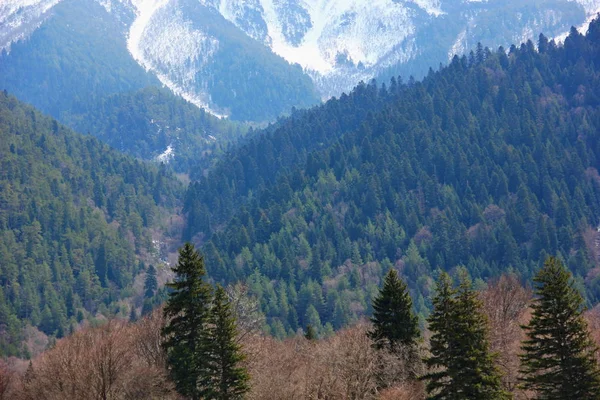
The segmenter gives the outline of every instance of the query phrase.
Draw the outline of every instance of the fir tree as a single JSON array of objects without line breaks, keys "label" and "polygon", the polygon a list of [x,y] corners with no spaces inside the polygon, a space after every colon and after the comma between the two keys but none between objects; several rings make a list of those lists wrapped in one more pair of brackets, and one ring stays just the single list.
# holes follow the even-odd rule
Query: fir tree
[{"label": "fir tree", "polygon": [[165,337],[164,346],[167,352],[168,363],[171,376],[179,393],[188,398],[196,400],[202,398],[197,383],[204,368],[206,357],[204,326],[208,317],[211,297],[211,287],[204,282],[205,270],[203,258],[194,248],[192,244],[186,243],[179,251],[179,258],[177,266],[173,270],[177,276],[175,281],[166,285],[173,290],[170,294],[164,312],[169,321],[162,332]]},{"label": "fir tree", "polygon": [[438,283],[437,294],[433,300],[434,310],[428,321],[432,336],[430,342],[431,356],[423,360],[431,372],[425,375],[421,379],[427,380],[428,399],[442,400],[451,399],[488,400],[509,398],[508,394],[502,391],[501,386],[500,375],[494,364],[495,356],[490,353],[487,335],[487,322],[481,311],[481,305],[469,279],[463,276],[458,290],[454,289],[450,277],[445,273],[441,273]]},{"label": "fir tree", "polygon": [[150,298],[154,296],[158,286],[155,267],[152,265],[150,265],[147,270],[146,277],[144,284],[144,298]]},{"label": "fir tree", "polygon": [[433,311],[428,320],[429,328],[432,333],[430,341],[430,350],[431,356],[424,360],[425,364],[431,372],[420,378],[427,381],[427,392],[430,394],[429,399],[452,399],[452,393],[454,389],[454,383],[451,379],[449,367],[451,364],[451,357],[450,352],[451,348],[453,323],[454,314],[456,306],[455,291],[452,286],[451,278],[445,273],[441,273],[437,283],[437,291],[433,301]]},{"label": "fir tree", "polygon": [[500,373],[495,364],[496,356],[490,350],[488,321],[482,310],[482,303],[465,272],[462,277],[456,296],[456,309],[454,314],[453,335],[456,342],[453,358],[454,379],[462,399],[477,399],[486,400],[511,398],[502,390]]},{"label": "fir tree", "polygon": [[308,324],[306,328],[306,332],[305,332],[304,336],[307,340],[312,341],[316,340],[318,337],[316,331],[312,325],[310,324]]},{"label": "fir tree", "polygon": [[378,295],[373,302],[374,313],[372,318],[373,328],[368,334],[371,339],[374,340],[377,348],[386,348],[393,352],[398,350],[402,346],[415,346],[420,337],[420,331],[418,325],[418,319],[413,312],[412,300],[409,293],[406,283],[400,279],[395,269],[390,269],[384,280],[384,284]]},{"label": "fir tree", "polygon": [[203,399],[228,400],[241,399],[249,389],[248,383],[249,377],[246,370],[241,364],[245,358],[237,341],[237,329],[236,322],[224,289],[219,285],[216,290],[208,321],[207,331],[204,337],[204,346],[206,350],[206,359],[199,380],[200,392]]},{"label": "fir tree", "polygon": [[557,258],[549,257],[535,278],[536,290],[536,298],[532,306],[533,314],[529,324],[522,327],[526,330],[528,338],[522,345],[521,368],[523,387],[536,393],[536,399],[542,400],[577,399],[600,400],[600,371],[595,358],[596,348],[591,339],[586,322],[582,314],[583,298],[573,285],[571,275]]}]

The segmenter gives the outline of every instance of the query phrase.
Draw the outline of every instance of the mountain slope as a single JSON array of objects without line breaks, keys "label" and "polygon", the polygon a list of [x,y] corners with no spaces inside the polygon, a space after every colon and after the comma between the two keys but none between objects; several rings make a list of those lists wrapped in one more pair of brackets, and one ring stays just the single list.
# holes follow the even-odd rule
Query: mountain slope
[{"label": "mountain slope", "polygon": [[150,75],[132,59],[127,50],[124,35],[124,26],[109,14],[96,2],[85,0],[61,2],[50,10],[50,14],[41,27],[25,40],[12,44],[9,53],[4,52],[0,60],[0,89],[5,89],[24,101],[62,121],[67,119],[72,114],[80,114],[90,112],[90,108],[101,98],[110,94],[139,89],[159,82],[156,78]]},{"label": "mountain slope", "polygon": [[559,254],[566,260],[592,303],[600,301],[599,265],[596,228],[600,220],[600,182],[598,175],[600,112],[600,72],[595,62],[600,54],[600,21],[596,21],[585,38],[574,29],[561,48],[541,36],[538,53],[532,43],[493,52],[481,47],[471,57],[455,58],[449,66],[419,82],[392,82],[388,87],[361,86],[351,94],[311,111],[299,113],[273,131],[266,132],[232,153],[206,178],[190,186],[184,208],[188,215],[188,237],[205,244],[208,271],[216,281],[245,280],[261,301],[273,333],[280,336],[310,324],[326,331],[346,324],[369,312],[369,305],[382,275],[391,267],[398,268],[411,287],[419,314],[425,315],[435,269],[449,270],[463,264],[475,279],[489,279],[510,268],[527,280],[548,254]]},{"label": "mountain slope", "polygon": [[246,126],[229,121],[217,118],[181,98],[176,96],[166,89],[150,87],[135,91],[114,94],[103,98],[91,107],[91,112],[69,116],[65,122],[77,131],[89,133],[118,150],[142,159],[168,163],[175,171],[186,173],[200,168],[210,161],[214,153],[232,141],[236,140],[246,132]]},{"label": "mountain slope", "polygon": [[[374,77],[384,81],[396,75],[422,77],[430,67],[447,62],[453,55],[468,52],[479,43],[494,48],[533,39],[537,31],[555,37],[567,32],[572,25],[579,26],[600,9],[598,0],[490,0],[486,1],[414,0],[251,0],[96,0],[94,15],[102,15],[120,26],[109,33],[122,36],[111,40],[122,45],[125,40],[130,56],[175,93],[217,115],[227,115],[236,120],[270,121],[294,107],[305,107],[317,103],[316,87],[322,99],[347,92],[361,80],[368,81]],[[10,0],[9,4],[0,9],[0,23],[4,14],[5,28],[0,30],[0,47],[9,48],[12,40],[28,37],[35,28],[52,22],[54,12],[64,0]],[[67,37],[52,42],[60,45],[69,41]],[[89,16],[80,13],[79,21],[87,21]]]},{"label": "mountain slope", "polygon": [[[30,17],[18,19],[20,8],[0,10],[16,21],[12,30],[7,30],[5,42],[0,42],[4,49],[0,61],[0,86],[65,122],[68,115],[92,112],[94,104],[107,95],[140,89],[152,85],[164,85],[194,104],[218,115],[227,115],[233,119],[259,121],[273,120],[293,107],[306,107],[319,101],[309,76],[304,75],[300,67],[291,65],[264,46],[248,37],[217,13],[195,1],[183,0],[172,4],[152,0],[115,2],[87,0],[64,0],[45,11],[28,35],[22,33],[36,14],[25,7],[20,11]],[[33,1],[40,8],[46,3]],[[14,38],[23,39],[11,44]]]},{"label": "mountain slope", "polygon": [[536,32],[545,32],[549,35],[556,35],[567,31],[571,25],[580,25],[590,15],[600,10],[600,3],[594,1],[542,0],[509,1],[389,0],[366,1],[360,0],[341,1],[337,0],[289,0],[283,1],[261,0],[249,1],[227,0],[205,0],[251,37],[268,45],[277,54],[304,67],[315,80],[322,94],[327,97],[349,90],[359,81],[382,75],[390,76],[390,69],[396,74],[422,76],[430,66],[436,66],[456,53],[461,54],[471,49],[478,41],[493,48],[532,39]]},{"label": "mountain slope", "polygon": [[257,121],[272,120],[283,113],[287,113],[292,106],[307,107],[319,101],[310,79],[302,71],[300,67],[288,64],[285,60],[271,53],[267,47],[251,39],[223,17],[214,9],[194,0],[168,1],[157,2],[146,0],[134,3],[138,17],[130,27],[128,45],[131,53],[144,66],[157,74],[163,83],[197,105],[206,106],[215,113],[229,116],[233,119]]},{"label": "mountain slope", "polygon": [[99,312],[109,315],[120,312],[118,299],[131,296],[133,280],[143,266],[139,260],[151,261],[157,257],[154,240],[163,240],[165,228],[164,217],[174,214],[181,187],[171,174],[163,168],[149,166],[115,152],[95,139],[76,134],[3,92],[0,92],[0,322],[0,353],[26,355],[28,350],[21,343],[26,325],[37,327],[46,334],[60,336],[69,332],[74,324]]}]

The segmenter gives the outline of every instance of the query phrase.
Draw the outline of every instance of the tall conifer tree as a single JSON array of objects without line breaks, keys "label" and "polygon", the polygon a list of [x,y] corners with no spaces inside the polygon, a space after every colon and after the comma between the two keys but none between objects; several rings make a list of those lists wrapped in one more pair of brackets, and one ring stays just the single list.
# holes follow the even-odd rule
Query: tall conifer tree
[{"label": "tall conifer tree", "polygon": [[372,318],[373,328],[368,334],[370,338],[374,340],[377,348],[386,348],[393,352],[397,350],[402,346],[414,346],[420,338],[420,331],[418,325],[418,319],[413,311],[412,301],[406,283],[400,279],[396,270],[390,269],[385,278],[383,286],[378,295],[373,302],[374,313]]},{"label": "tall conifer tree", "polygon": [[594,355],[598,351],[590,336],[587,324],[582,314],[583,298],[571,281],[571,275],[557,258],[549,257],[535,278],[536,290],[536,298],[532,306],[533,314],[529,324],[523,327],[526,331],[528,339],[522,344],[521,367],[522,379],[524,388],[535,392],[538,400],[584,399],[591,400],[600,399],[600,371]]},{"label": "tall conifer tree", "polygon": [[200,393],[203,399],[228,400],[241,399],[249,389],[248,383],[249,377],[246,370],[241,364],[245,357],[241,350],[241,346],[237,342],[237,326],[225,290],[219,285],[215,293],[212,308],[210,312],[204,341],[206,352],[206,357],[199,380]]},{"label": "tall conifer tree", "polygon": [[194,249],[193,245],[186,243],[179,251],[179,258],[177,266],[173,270],[176,275],[176,280],[167,285],[172,289],[164,311],[168,321],[163,331],[165,338],[164,346],[167,352],[169,370],[178,392],[187,398],[195,400],[202,398],[197,384],[201,374],[205,368],[206,352],[204,337],[205,333],[204,326],[208,317],[211,298],[211,287],[204,281],[205,273],[204,261],[201,255]]},{"label": "tall conifer tree", "polygon": [[495,357],[490,352],[487,336],[487,321],[481,311],[481,305],[469,279],[463,275],[458,290],[454,289],[450,278],[447,273],[442,273],[438,281],[437,293],[433,301],[434,309],[428,321],[431,332],[430,348],[431,356],[424,360],[430,372],[421,378],[427,381],[428,400],[483,400],[506,399],[511,397],[501,389],[500,375],[494,364]]}]

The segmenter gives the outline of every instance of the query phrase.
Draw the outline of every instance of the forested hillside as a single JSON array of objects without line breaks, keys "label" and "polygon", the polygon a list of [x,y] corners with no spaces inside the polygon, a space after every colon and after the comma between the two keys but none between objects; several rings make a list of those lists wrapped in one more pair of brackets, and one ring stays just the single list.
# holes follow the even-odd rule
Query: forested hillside
[{"label": "forested hillside", "polygon": [[244,125],[215,117],[171,93],[167,90],[154,87],[149,87],[132,92],[118,93],[103,98],[87,113],[68,116],[67,123],[79,132],[89,133],[122,152],[147,160],[152,159],[169,163],[176,171],[187,172],[201,168],[206,154],[222,148],[226,144],[237,139],[245,133],[247,129]]},{"label": "forested hillside", "polygon": [[141,260],[150,261],[156,256],[154,240],[161,240],[166,230],[166,218],[174,213],[182,190],[174,176],[163,167],[151,166],[120,154],[93,138],[78,135],[3,92],[0,92],[0,354],[27,356],[27,349],[22,346],[23,330],[28,324],[36,327],[46,334],[61,337],[84,318],[92,317],[99,311],[107,315],[113,315],[121,311],[116,301],[130,295],[134,277],[145,267]]},{"label": "forested hillside", "polygon": [[252,291],[260,300],[273,334],[281,337],[309,324],[323,331],[339,328],[370,312],[369,305],[382,275],[395,265],[410,285],[417,311],[423,318],[428,312],[433,270],[450,270],[464,264],[475,280],[488,279],[510,269],[527,280],[549,253],[563,256],[592,304],[600,299],[600,281],[596,266],[595,230],[600,216],[598,163],[600,131],[599,91],[600,21],[594,21],[586,37],[573,30],[562,47],[539,36],[539,52],[533,43],[491,51],[481,46],[467,57],[455,57],[449,66],[428,75],[422,82],[394,80],[388,85],[360,85],[353,93],[308,112],[299,112],[276,129],[264,133],[229,154],[211,174],[190,186],[185,202],[188,226],[185,237],[205,244],[208,272],[217,282],[247,280]]}]

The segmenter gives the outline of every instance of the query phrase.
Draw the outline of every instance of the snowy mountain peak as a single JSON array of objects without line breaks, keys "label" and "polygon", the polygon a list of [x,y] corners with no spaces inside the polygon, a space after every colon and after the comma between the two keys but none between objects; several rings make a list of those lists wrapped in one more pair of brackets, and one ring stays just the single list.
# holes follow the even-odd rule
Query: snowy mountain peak
[{"label": "snowy mountain peak", "polygon": [[[443,14],[438,0],[395,1],[391,0],[281,0],[223,0],[217,1],[205,0],[205,4],[215,6],[223,16],[247,34],[271,47],[273,51],[290,62],[299,64],[307,70],[324,75],[334,72],[340,66],[354,65],[368,68],[373,66],[394,52],[398,45],[415,32],[414,17],[418,9],[430,15],[437,16]],[[398,60],[403,56],[400,50],[394,58]]]},{"label": "snowy mountain peak", "polygon": [[[220,75],[227,66],[216,62],[237,62],[222,53],[248,42],[244,35],[257,41],[290,63],[299,65],[312,78],[323,99],[349,90],[360,81],[379,76],[386,78],[391,74],[420,75],[429,67],[472,48],[480,41],[489,46],[508,45],[535,38],[540,31],[556,38],[572,25],[580,26],[600,9],[600,0],[556,0],[550,5],[542,0],[247,0],[94,0],[124,25],[128,49],[134,59],[148,71],[153,72],[165,86],[194,104],[220,116],[227,116],[229,106],[223,98],[236,98],[238,90],[233,76],[227,78],[233,85],[224,89]],[[63,0],[0,0],[0,48],[8,49],[12,42],[26,37],[38,27],[51,12],[52,7]],[[220,101],[213,101],[215,87],[219,87]],[[257,52],[264,48],[253,41]]]},{"label": "snowy mountain peak", "polygon": [[222,117],[226,116],[211,109],[208,97],[203,93],[189,89],[196,86],[197,73],[210,61],[219,44],[218,41],[192,26],[192,22],[186,19],[173,1],[169,0],[131,0],[136,16],[130,27],[127,42],[128,48],[133,57],[147,70],[154,72],[162,83],[174,92],[199,107],[204,108],[215,115]]}]

